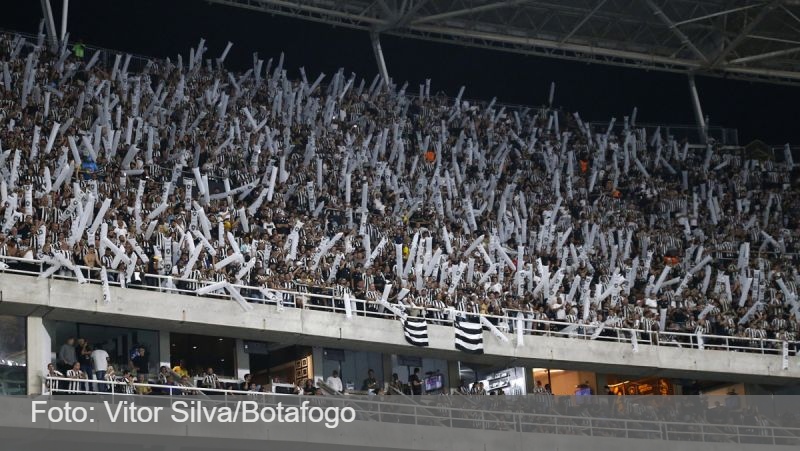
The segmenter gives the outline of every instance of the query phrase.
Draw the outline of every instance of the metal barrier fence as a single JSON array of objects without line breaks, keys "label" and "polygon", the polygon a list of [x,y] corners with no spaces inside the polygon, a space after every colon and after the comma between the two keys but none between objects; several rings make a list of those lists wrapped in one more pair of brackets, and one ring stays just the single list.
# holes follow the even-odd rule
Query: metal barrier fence
[{"label": "metal barrier fence", "polygon": [[[430,324],[452,326],[455,319],[452,314],[476,320],[481,316],[486,318],[505,332],[514,333],[517,313],[524,313],[523,333],[529,335],[613,342],[707,350],[718,350],[780,355],[784,352],[784,341],[772,339],[761,339],[715,335],[698,335],[694,333],[663,331],[648,331],[604,325],[602,334],[595,336],[595,325],[535,319],[527,312],[508,309],[505,315],[478,315],[474,313],[425,307],[412,307],[395,304],[394,306],[413,316],[424,316]],[[348,311],[343,298],[321,292],[316,293],[311,290],[324,291],[315,287],[299,286],[310,291],[296,291],[267,287],[257,287],[240,284],[232,284],[247,302],[272,305],[279,309],[288,308],[300,308],[344,314]],[[144,274],[141,284],[129,284],[127,288],[183,295],[198,296],[196,290],[184,288],[184,284],[200,287],[212,284],[216,281],[205,281],[153,274]],[[0,256],[0,260],[9,266],[0,272],[25,275],[38,277],[45,269],[46,263],[40,260]],[[396,315],[377,302],[367,300],[351,299],[351,314],[358,316],[391,319],[397,319]],[[87,283],[101,284],[99,269],[75,265],[81,272]],[[53,275],[54,279],[78,281],[73,271],[64,270]],[[120,287],[119,277],[124,276],[113,270],[108,270],[110,286]],[[221,291],[205,296],[215,298],[233,299],[227,292]],[[798,349],[792,343],[788,350],[791,357],[797,355]]]},{"label": "metal barrier fence", "polygon": [[[711,420],[684,422],[662,420],[662,414],[672,409],[684,410],[699,409],[696,405],[680,404],[681,399],[693,397],[577,396],[532,395],[511,397],[457,396],[400,397],[392,396],[310,396],[139,383],[107,381],[92,381],[82,389],[73,389],[79,384],[85,384],[85,380],[62,377],[44,377],[43,384],[46,389],[43,393],[51,397],[59,395],[106,395],[112,398],[135,399],[138,404],[147,403],[171,402],[175,399],[201,399],[203,403],[223,405],[244,400],[257,402],[260,408],[304,405],[354,409],[356,421],[528,433],[561,434],[594,437],[630,438],[656,440],[800,446],[800,427],[780,425],[763,414],[761,424],[715,423]],[[701,406],[699,412],[703,415],[707,409]]]},{"label": "metal barrier fence", "polygon": [[[657,129],[661,129],[662,136],[672,136],[679,141],[685,139],[690,143],[697,144],[703,142],[703,138],[699,128],[695,125],[677,124],[643,124],[637,123],[634,128],[639,129],[644,128],[650,137]],[[706,134],[709,138],[713,138],[718,143],[728,146],[738,146],[738,130],[733,128],[729,128],[718,126],[712,126],[706,128]],[[608,129],[608,121],[604,122],[600,121],[591,121],[590,124],[595,133],[605,133]],[[622,133],[625,124],[618,121],[614,126],[612,130],[616,133]]]}]

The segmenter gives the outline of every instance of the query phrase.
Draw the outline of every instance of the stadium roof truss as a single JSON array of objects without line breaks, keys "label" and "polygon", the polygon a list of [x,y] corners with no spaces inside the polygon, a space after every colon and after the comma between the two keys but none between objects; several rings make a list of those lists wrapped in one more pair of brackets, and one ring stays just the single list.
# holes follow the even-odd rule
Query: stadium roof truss
[{"label": "stadium roof truss", "polygon": [[800,85],[800,0],[455,0],[203,0],[209,2],[302,19],[371,32],[380,70],[386,76],[378,36],[384,34],[548,57],[677,73],[719,76],[741,79]]}]

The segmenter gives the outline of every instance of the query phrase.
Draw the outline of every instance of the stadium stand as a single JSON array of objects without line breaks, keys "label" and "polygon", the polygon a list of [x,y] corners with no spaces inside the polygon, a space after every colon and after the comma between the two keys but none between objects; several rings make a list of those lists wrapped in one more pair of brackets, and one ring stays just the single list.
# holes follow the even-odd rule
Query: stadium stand
[{"label": "stadium stand", "polygon": [[112,285],[214,295],[300,308],[331,308],[347,314],[385,315],[386,311],[438,321],[491,316],[491,325],[508,332],[550,327],[539,320],[555,321],[559,330],[602,337],[624,327],[648,335],[666,332],[726,336],[745,341],[770,339],[795,349],[800,325],[797,260],[799,185],[790,150],[780,162],[716,143],[696,144],[636,128],[635,113],[620,127],[592,128],[575,113],[549,105],[519,109],[463,100],[463,90],[454,98],[431,92],[430,82],[412,89],[344,74],[295,79],[283,67],[283,57],[265,62],[255,57],[252,68],[240,74],[224,69],[225,56],[207,55],[203,42],[175,61],[149,61],[135,72],[122,54],[106,65],[92,52],[80,59],[64,46],[53,56],[41,43],[6,33],[0,39],[0,153],[2,230],[0,255],[8,269],[28,269],[42,277],[61,275]]}]

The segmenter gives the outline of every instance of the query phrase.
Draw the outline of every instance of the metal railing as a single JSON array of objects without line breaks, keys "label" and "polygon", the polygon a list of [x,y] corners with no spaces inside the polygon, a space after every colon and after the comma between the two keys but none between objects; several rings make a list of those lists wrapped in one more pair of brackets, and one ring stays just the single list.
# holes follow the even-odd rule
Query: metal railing
[{"label": "metal railing", "polygon": [[[685,139],[691,143],[702,143],[703,139],[702,134],[696,125],[676,124],[653,124],[637,123],[635,127],[631,127],[631,129],[647,129],[648,135],[652,135],[657,129],[661,129],[662,135],[671,136],[678,140]],[[724,145],[738,146],[738,130],[734,128],[729,128],[718,126],[709,126],[705,131],[707,136]],[[590,121],[589,123],[596,132],[605,133],[608,129],[608,121]],[[621,133],[625,127],[623,121],[617,121],[612,130],[615,133]]]},{"label": "metal railing", "polygon": [[[412,316],[424,316],[430,324],[452,326],[455,320],[454,315],[477,321],[481,315],[504,331],[513,334],[515,330],[517,313],[524,313],[523,332],[526,336],[562,337],[570,339],[593,340],[633,344],[633,334],[637,345],[650,345],[693,349],[733,351],[777,355],[783,354],[783,340],[715,335],[698,335],[694,333],[663,331],[648,331],[605,325],[602,334],[595,336],[596,325],[536,319],[531,317],[529,312],[507,309],[504,315],[479,314],[449,309],[445,311],[435,308],[392,304]],[[245,300],[250,303],[273,305],[278,309],[299,308],[347,315],[348,308],[344,305],[344,299],[330,294],[296,291],[267,287],[257,287],[241,284],[230,284],[238,289]],[[137,284],[127,284],[127,288],[183,295],[198,296],[195,289],[181,288],[185,284],[200,287],[217,283],[155,274],[142,274],[142,282]],[[0,261],[10,266],[0,272],[38,277],[45,270],[46,262],[39,260],[0,256]],[[397,319],[396,315],[377,302],[351,298],[351,315],[390,319]],[[76,265],[88,283],[101,284],[99,269]],[[73,271],[63,270],[53,275],[54,279],[78,281]],[[109,276],[117,280],[109,280],[109,286],[122,287],[119,278],[125,276],[114,270],[108,270]],[[204,296],[213,298],[234,299],[226,292],[218,292]],[[797,350],[795,346],[789,346],[789,356],[797,356]],[[311,290],[319,290],[314,287],[307,287]]]},{"label": "metal railing", "polygon": [[[260,407],[299,406],[306,402],[312,405],[354,409],[357,421],[407,424],[524,433],[564,434],[592,437],[632,438],[656,440],[731,443],[754,443],[772,445],[800,446],[800,428],[771,425],[718,424],[699,421],[689,423],[654,419],[644,419],[639,412],[643,407],[652,413],[655,409],[644,407],[651,404],[636,397],[572,396],[533,395],[525,397],[478,397],[492,401],[490,410],[472,403],[459,407],[448,405],[462,396],[441,397],[435,396],[414,398],[391,396],[310,396],[139,383],[108,381],[97,381],[60,377],[43,377],[44,394],[51,397],[64,394],[81,395],[135,396],[142,401],[164,399],[171,403],[174,398],[199,397],[206,403],[228,404],[245,400],[257,402]],[[588,415],[564,414],[553,407],[559,404],[568,404],[571,408],[592,406],[604,412],[618,412],[614,417]],[[71,385],[90,383],[82,390],[63,389],[59,385]],[[534,412],[519,412],[520,407],[534,408]],[[150,393],[145,395],[136,391]]]}]

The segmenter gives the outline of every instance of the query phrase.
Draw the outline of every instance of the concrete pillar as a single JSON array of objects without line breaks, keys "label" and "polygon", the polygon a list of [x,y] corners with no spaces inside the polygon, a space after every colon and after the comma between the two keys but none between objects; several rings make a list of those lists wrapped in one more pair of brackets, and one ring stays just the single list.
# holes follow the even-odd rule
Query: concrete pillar
[{"label": "concrete pillar", "polygon": [[245,375],[250,373],[250,361],[249,354],[245,352],[244,343],[242,339],[237,338],[235,342],[235,355],[236,375],[239,380],[243,380]]},{"label": "concrete pillar", "polygon": [[323,363],[324,357],[323,348],[318,346],[312,347],[313,379],[315,382],[319,380],[325,380],[325,377],[323,367]]},{"label": "concrete pillar", "polygon": [[609,384],[607,374],[596,373],[596,380],[597,388],[595,394],[601,395],[605,395],[607,390],[603,387]]},{"label": "concrete pillar", "polygon": [[376,31],[370,34],[374,54],[379,71],[382,77],[387,88],[389,88],[391,84],[381,45],[379,35]]},{"label": "concrete pillar", "polygon": [[47,365],[52,359],[52,341],[51,336],[44,324],[42,317],[36,316],[29,316],[26,321],[27,367],[27,393],[30,395],[42,393],[43,384],[42,377],[46,371]]},{"label": "concrete pillar", "polygon": [[460,370],[458,361],[447,360],[447,379],[445,389],[445,393],[450,393],[453,391],[458,389],[460,385]]},{"label": "concrete pillar", "polygon": [[381,354],[382,358],[382,366],[384,378],[384,390],[388,390],[388,386],[389,386],[392,380],[393,369],[392,360],[392,354],[383,353]]},{"label": "concrete pillar", "polygon": [[694,76],[692,73],[688,75],[689,88],[692,104],[699,133],[704,143],[707,141],[707,136],[706,121],[704,117]]},{"label": "concrete pillar", "polygon": [[161,330],[159,333],[159,368],[162,366],[167,366],[168,368],[172,368],[171,361],[171,343],[170,332]]}]

